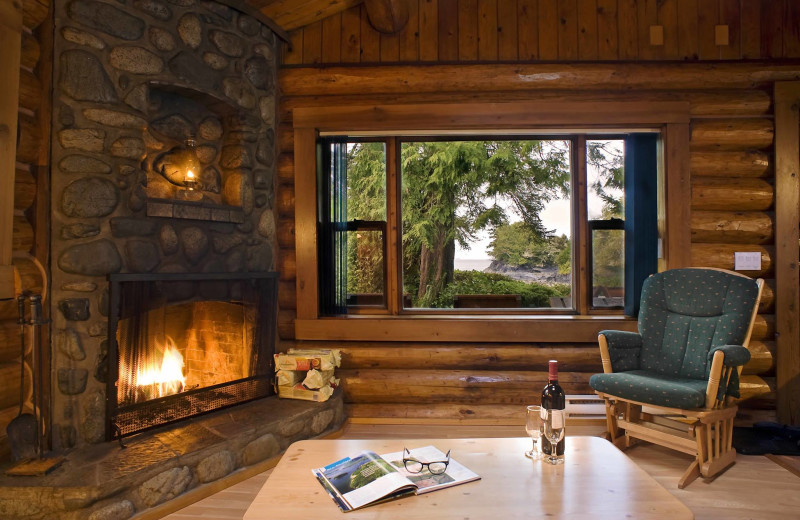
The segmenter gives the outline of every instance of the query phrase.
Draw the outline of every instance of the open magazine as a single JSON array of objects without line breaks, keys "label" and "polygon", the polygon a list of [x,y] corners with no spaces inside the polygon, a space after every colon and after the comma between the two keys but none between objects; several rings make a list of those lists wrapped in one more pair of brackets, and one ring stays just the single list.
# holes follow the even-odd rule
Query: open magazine
[{"label": "open magazine", "polygon": [[[364,451],[355,456],[342,459],[322,468],[312,469],[313,473],[334,501],[344,513],[363,507],[408,495],[425,493],[480,479],[478,475],[451,459],[444,473],[433,475],[425,465],[420,473],[411,473],[405,469],[403,461],[403,451],[381,455],[368,451]],[[410,450],[411,457],[423,463],[447,460],[447,455],[433,446],[428,446]]]}]

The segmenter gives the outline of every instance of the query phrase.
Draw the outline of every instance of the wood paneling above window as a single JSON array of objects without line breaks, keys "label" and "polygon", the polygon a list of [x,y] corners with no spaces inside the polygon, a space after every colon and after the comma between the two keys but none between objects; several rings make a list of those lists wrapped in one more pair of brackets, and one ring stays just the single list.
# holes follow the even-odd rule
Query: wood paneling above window
[{"label": "wood paneling above window", "polygon": [[[409,0],[409,22],[395,35],[380,34],[368,23],[350,23],[359,19],[366,22],[365,6],[354,0],[293,0],[298,7],[287,8],[288,0],[249,0],[268,16],[274,11],[273,18],[284,27],[294,28],[291,48],[286,47],[284,63],[288,65],[363,63],[469,62],[478,63],[517,61],[674,61],[800,58],[800,3],[796,0]],[[312,25],[300,26],[323,19],[319,15],[312,17],[299,5],[315,3],[330,5],[330,13],[338,19],[328,22],[340,32],[321,30]],[[305,12],[307,20],[300,22],[299,11]],[[720,41],[727,31],[727,45]]]}]

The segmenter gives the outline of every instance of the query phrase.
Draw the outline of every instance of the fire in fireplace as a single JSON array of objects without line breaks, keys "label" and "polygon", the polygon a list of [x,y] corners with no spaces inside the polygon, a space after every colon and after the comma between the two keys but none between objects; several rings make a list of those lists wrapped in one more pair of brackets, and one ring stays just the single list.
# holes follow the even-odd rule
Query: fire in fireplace
[{"label": "fire in fireplace", "polygon": [[230,274],[125,274],[110,276],[109,350],[110,373],[107,392],[107,439],[127,435],[272,394],[273,362],[277,299],[277,273],[236,273]]}]

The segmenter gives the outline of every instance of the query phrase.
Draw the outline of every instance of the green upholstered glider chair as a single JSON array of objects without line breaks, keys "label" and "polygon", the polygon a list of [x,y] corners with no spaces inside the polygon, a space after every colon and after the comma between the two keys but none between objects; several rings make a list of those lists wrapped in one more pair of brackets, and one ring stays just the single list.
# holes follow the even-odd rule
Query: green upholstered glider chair
[{"label": "green upholstered glider chair", "polygon": [[750,355],[747,349],[764,281],[755,280],[735,272],[708,268],[686,268],[667,271],[650,276],[643,284],[638,321],[638,333],[619,331],[601,331],[598,338],[604,373],[591,376],[590,385],[605,402],[609,440],[622,449],[629,447],[637,438],[696,456],[678,483],[682,489],[699,476],[713,477],[735,462],[735,450],[731,447],[734,418],[738,409],[731,399],[738,397],[738,381],[742,366],[749,361]]}]

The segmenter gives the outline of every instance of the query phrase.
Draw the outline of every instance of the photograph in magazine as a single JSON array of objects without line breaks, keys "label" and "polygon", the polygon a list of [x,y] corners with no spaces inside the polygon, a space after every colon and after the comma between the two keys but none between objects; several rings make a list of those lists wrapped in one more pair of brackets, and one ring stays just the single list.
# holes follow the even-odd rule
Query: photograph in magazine
[{"label": "photograph in magazine", "polygon": [[368,453],[364,453],[329,470],[325,471],[325,476],[337,491],[343,495],[355,490],[361,488],[383,476],[396,470],[382,459],[373,457]]}]

